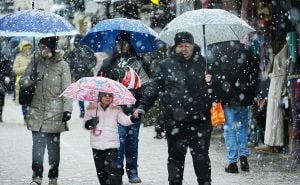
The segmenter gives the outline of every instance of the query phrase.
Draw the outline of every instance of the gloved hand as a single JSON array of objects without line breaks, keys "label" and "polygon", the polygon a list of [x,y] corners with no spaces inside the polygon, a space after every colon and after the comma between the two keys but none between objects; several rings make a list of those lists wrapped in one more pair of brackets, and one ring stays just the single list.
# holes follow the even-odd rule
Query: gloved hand
[{"label": "gloved hand", "polygon": [[71,118],[71,112],[67,111],[63,112],[62,122],[65,122],[70,120]]},{"label": "gloved hand", "polygon": [[85,128],[89,130],[95,128],[96,126],[99,122],[99,117],[92,117],[91,119],[86,121],[85,124]]},{"label": "gloved hand", "polygon": [[42,80],[44,76],[40,76],[40,73],[38,72],[32,72],[30,75],[30,80],[35,81],[41,81]]},{"label": "gloved hand", "polygon": [[4,82],[5,84],[9,84],[10,82],[10,78],[6,76],[5,77]]}]

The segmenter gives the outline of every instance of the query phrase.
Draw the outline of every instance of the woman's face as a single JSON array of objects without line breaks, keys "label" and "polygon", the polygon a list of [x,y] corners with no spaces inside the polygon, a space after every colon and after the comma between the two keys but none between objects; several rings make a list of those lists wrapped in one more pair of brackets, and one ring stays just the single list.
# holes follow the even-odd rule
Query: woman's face
[{"label": "woman's face", "polygon": [[47,59],[52,57],[53,56],[52,52],[46,45],[42,44],[40,44],[39,47],[43,58]]}]

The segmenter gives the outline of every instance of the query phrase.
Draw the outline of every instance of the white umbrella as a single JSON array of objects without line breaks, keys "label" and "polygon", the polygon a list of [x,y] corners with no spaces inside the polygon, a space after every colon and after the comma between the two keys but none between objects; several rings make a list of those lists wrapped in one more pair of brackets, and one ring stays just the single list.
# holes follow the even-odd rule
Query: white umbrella
[{"label": "white umbrella", "polygon": [[169,24],[166,25],[159,35],[159,39],[160,39],[170,45],[174,45],[174,38],[177,32],[186,31],[191,33],[194,37],[195,42],[199,45],[205,48],[207,45],[220,42],[235,40],[240,40],[247,34],[256,31],[244,21],[235,15],[227,11],[220,9],[200,9],[186,12],[172,20]]}]

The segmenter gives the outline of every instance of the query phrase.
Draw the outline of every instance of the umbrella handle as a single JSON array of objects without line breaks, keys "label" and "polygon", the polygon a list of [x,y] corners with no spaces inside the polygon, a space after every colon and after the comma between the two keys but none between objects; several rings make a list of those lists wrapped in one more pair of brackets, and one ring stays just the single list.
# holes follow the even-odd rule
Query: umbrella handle
[{"label": "umbrella handle", "polygon": [[98,104],[97,102],[96,111],[96,118],[97,116],[98,108]]},{"label": "umbrella handle", "polygon": [[204,51],[205,66],[205,70],[207,71],[208,67],[206,56],[206,44],[205,29],[205,24],[203,24],[203,40],[204,44],[203,42],[204,46],[203,50],[204,48],[203,52]]}]

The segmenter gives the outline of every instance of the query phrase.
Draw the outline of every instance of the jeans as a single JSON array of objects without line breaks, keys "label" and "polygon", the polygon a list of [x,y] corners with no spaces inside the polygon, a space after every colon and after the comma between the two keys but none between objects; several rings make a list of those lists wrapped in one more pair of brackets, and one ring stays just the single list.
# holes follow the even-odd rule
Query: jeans
[{"label": "jeans", "polygon": [[25,121],[28,117],[29,111],[29,106],[25,105],[22,105],[22,111],[24,119]]},{"label": "jeans", "polygon": [[122,173],[123,175],[122,169],[118,168],[116,163],[117,153],[117,149],[112,149],[102,150],[92,149],[93,153],[94,160],[96,168],[98,180],[101,185],[121,185],[122,183]]},{"label": "jeans", "polygon": [[118,157],[117,161],[119,168],[120,166],[123,170],[124,162],[124,156],[125,154],[126,164],[126,171],[129,179],[133,176],[138,176],[138,170],[137,172],[138,163],[137,165],[138,157],[138,151],[139,133],[140,125],[142,121],[141,119],[141,121],[130,126],[123,126],[119,124],[118,129],[119,131],[120,147],[118,151]]},{"label": "jeans", "polygon": [[169,185],[182,185],[183,175],[187,150],[189,147],[192,158],[194,169],[197,179],[199,185],[210,185],[211,181],[211,165],[209,155],[209,150],[211,134],[212,128],[211,123],[205,122],[177,122],[169,120],[167,123],[166,132],[168,148],[168,165],[167,163],[168,171],[168,177]]},{"label": "jeans", "polygon": [[80,110],[80,115],[83,116],[85,112],[85,108],[84,101],[78,101]]},{"label": "jeans", "polygon": [[57,178],[58,176],[58,171],[60,159],[60,133],[44,133],[40,132],[32,131],[33,144],[32,153],[32,167],[33,173],[32,177],[43,177],[43,166],[44,154],[46,146],[47,146],[48,153],[49,169],[48,177],[51,178]]},{"label": "jeans", "polygon": [[248,157],[249,155],[248,145],[247,138],[247,125],[250,119],[250,107],[248,106],[224,106],[225,120],[224,130],[224,134],[225,142],[227,150],[227,158],[228,156],[229,163],[236,163],[238,159],[239,156],[243,156]]}]

